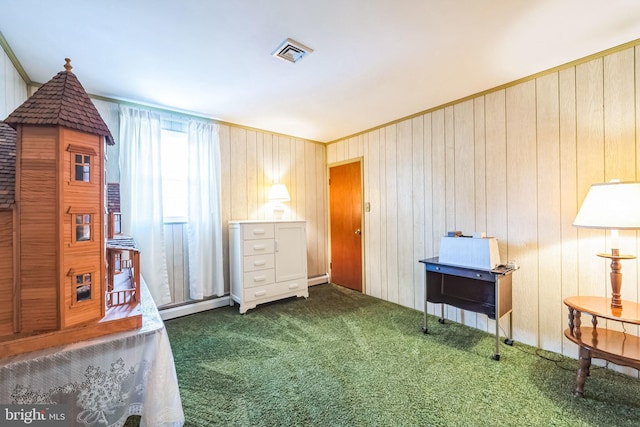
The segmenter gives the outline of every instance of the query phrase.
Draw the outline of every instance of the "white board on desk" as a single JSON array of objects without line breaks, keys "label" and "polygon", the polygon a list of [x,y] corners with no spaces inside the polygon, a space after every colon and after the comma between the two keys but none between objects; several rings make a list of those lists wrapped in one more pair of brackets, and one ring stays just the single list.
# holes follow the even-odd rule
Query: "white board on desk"
[{"label": "white board on desk", "polygon": [[500,264],[500,259],[497,239],[492,237],[479,238],[459,237],[450,237],[444,236],[441,241],[439,259],[440,263],[484,270],[491,270]]}]

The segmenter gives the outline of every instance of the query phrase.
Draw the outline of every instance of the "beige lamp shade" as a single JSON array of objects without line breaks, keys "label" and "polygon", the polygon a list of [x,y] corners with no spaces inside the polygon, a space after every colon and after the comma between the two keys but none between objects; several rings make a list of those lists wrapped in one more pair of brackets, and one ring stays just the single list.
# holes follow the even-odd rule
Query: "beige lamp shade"
[{"label": "beige lamp shade", "polygon": [[574,221],[572,226],[587,228],[616,229],[623,230],[640,229],[640,182],[613,182],[609,183],[593,184],[588,192]]},{"label": "beige lamp shade", "polygon": [[269,192],[268,198],[270,202],[289,202],[291,199],[288,190],[284,184],[277,183],[272,185]]}]

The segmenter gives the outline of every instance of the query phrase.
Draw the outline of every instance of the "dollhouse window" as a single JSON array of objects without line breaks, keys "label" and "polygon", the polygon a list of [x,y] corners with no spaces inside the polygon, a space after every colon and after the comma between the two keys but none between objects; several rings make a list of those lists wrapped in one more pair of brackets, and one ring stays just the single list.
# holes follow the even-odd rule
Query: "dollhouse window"
[{"label": "dollhouse window", "polygon": [[117,274],[122,272],[122,270],[121,253],[115,253],[114,256],[114,273]]},{"label": "dollhouse window", "polygon": [[92,273],[84,273],[75,275],[75,284],[74,282],[75,290],[75,295],[74,302],[79,303],[85,301],[91,300],[92,288]]},{"label": "dollhouse window", "polygon": [[117,213],[115,213],[113,218],[114,224],[113,222],[114,230],[114,234],[120,234],[122,233],[121,224],[121,214]]},{"label": "dollhouse window", "polygon": [[75,181],[90,182],[90,174],[91,156],[84,154],[74,154],[74,177]]},{"label": "dollhouse window", "polygon": [[66,149],[70,154],[71,174],[70,182],[84,182],[88,183],[91,182],[91,165],[93,160],[97,154],[93,148],[79,145],[75,145],[69,144]]},{"label": "dollhouse window", "polygon": [[90,241],[91,239],[91,214],[74,214],[75,224],[75,242]]}]

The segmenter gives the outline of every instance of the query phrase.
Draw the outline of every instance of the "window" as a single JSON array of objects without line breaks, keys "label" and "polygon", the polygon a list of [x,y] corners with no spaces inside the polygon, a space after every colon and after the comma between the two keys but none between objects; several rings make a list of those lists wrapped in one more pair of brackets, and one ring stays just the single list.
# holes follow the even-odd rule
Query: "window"
[{"label": "window", "polygon": [[118,252],[114,254],[114,274],[118,274],[122,272],[121,259],[122,254]]},{"label": "window", "polygon": [[74,154],[74,177],[75,181],[90,182],[90,172],[91,156],[82,154]]},{"label": "window", "polygon": [[121,213],[115,212],[108,212],[108,218],[107,231],[108,239],[112,239],[116,236],[122,234],[122,224],[121,217],[122,219]]},{"label": "window", "polygon": [[97,155],[96,151],[91,146],[69,144],[66,149],[70,156],[70,164],[71,168],[70,175],[70,183],[91,183],[91,166],[94,159]]},{"label": "window", "polygon": [[165,223],[187,222],[188,214],[188,183],[187,179],[188,165],[188,158],[187,135],[184,124],[177,122],[163,122],[163,128],[161,132],[162,179],[163,213]]},{"label": "window", "polygon": [[91,239],[91,214],[74,214],[75,222],[75,242],[90,241]]},{"label": "window", "polygon": [[75,303],[79,303],[85,301],[91,300],[92,288],[92,273],[84,273],[75,275],[75,297],[74,299]]},{"label": "window", "polygon": [[113,220],[114,221],[113,226],[114,230],[114,234],[122,234],[121,223],[121,214],[119,213],[114,213]]}]

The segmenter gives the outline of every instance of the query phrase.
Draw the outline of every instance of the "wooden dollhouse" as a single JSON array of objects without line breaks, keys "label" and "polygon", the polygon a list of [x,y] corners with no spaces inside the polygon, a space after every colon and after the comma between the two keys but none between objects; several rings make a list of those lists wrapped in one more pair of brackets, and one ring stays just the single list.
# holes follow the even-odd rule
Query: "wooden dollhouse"
[{"label": "wooden dollhouse", "polygon": [[[112,297],[107,305],[107,293],[114,283],[107,283],[107,248],[105,232],[105,144],[115,144],[112,135],[93,104],[74,74],[67,58],[65,69],[40,88],[0,124],[0,293],[11,297],[0,306],[0,357],[141,327],[142,318],[139,309],[139,278],[129,281],[135,290],[115,306]],[[132,276],[139,275],[138,255],[130,255]]]},{"label": "wooden dollhouse", "polygon": [[107,282],[106,305],[111,311],[122,310],[122,306],[126,308],[138,301],[140,294],[140,253],[132,237],[122,234],[119,191],[119,183],[108,183],[107,188],[107,243],[106,247],[107,255]]}]

